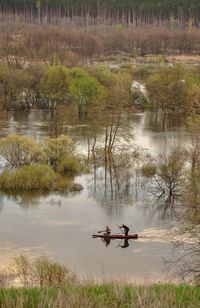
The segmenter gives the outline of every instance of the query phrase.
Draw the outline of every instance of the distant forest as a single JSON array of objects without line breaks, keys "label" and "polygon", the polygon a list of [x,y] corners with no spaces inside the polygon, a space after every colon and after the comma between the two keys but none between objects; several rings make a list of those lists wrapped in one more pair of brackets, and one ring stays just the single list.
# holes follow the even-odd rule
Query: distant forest
[{"label": "distant forest", "polygon": [[81,25],[96,24],[122,24],[137,27],[146,24],[156,26],[161,26],[165,25],[169,27],[182,29],[195,27],[200,28],[200,0],[0,0],[0,20],[5,21],[9,20],[22,21],[37,23],[56,23],[64,19],[67,19]]}]

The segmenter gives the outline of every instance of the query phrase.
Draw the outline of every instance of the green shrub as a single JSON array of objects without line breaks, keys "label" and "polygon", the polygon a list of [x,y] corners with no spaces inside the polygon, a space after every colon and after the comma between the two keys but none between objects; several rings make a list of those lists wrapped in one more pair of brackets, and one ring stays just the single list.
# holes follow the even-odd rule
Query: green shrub
[{"label": "green shrub", "polygon": [[64,135],[61,135],[57,138],[47,138],[44,142],[44,150],[46,154],[48,161],[49,165],[56,171],[58,170],[58,167],[62,162],[66,160],[72,156],[75,150],[73,141],[69,137]]},{"label": "green shrub", "polygon": [[79,164],[77,160],[75,158],[71,157],[72,158],[66,158],[61,161],[58,165],[58,170],[57,170],[58,172],[72,175],[77,174],[80,168]]},{"label": "green shrub", "polygon": [[14,170],[4,170],[0,177],[0,187],[1,189],[10,190],[8,189],[15,190],[21,190],[19,189],[26,190],[46,190],[51,189],[52,185],[53,187],[53,182],[56,181],[57,176],[53,170],[49,167],[47,165],[33,164],[34,165],[24,166]]},{"label": "green shrub", "polygon": [[37,164],[32,164],[34,165],[20,167],[20,168],[12,170],[4,170],[0,177],[0,189],[4,191],[10,191],[8,190],[17,191],[33,191],[37,190],[41,191],[58,190],[73,190],[73,186],[71,181],[66,178],[62,177],[54,172],[49,166]]},{"label": "green shrub", "polygon": [[143,177],[145,177],[149,178],[153,177],[156,171],[156,167],[153,165],[144,165],[143,167],[142,165],[141,172]]}]

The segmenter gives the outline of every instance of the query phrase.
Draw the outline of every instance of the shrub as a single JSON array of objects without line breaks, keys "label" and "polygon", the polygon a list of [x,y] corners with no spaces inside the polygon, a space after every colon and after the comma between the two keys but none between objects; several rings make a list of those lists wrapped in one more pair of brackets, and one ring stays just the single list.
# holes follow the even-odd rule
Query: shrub
[{"label": "shrub", "polygon": [[33,164],[31,163],[42,162],[44,159],[44,153],[40,145],[31,138],[26,136],[10,135],[6,137],[5,137],[0,140],[0,155],[3,160],[12,168],[16,168],[21,166],[28,165]]},{"label": "shrub", "polygon": [[78,161],[75,158],[71,157],[71,158],[67,159],[69,158],[64,159],[59,163],[58,168],[58,172],[72,175],[77,174],[80,168]]},{"label": "shrub", "polygon": [[57,138],[47,138],[44,142],[44,150],[47,156],[48,161],[50,166],[56,171],[58,170],[58,166],[63,163],[61,161],[65,161],[73,155],[75,149],[74,148],[74,143],[68,136],[62,135]]},{"label": "shrub", "polygon": [[42,91],[47,97],[47,98],[55,103],[58,102],[65,102],[67,99],[69,82],[68,77],[68,71],[65,67],[61,66],[49,66],[42,80],[41,81],[41,87]]},{"label": "shrub", "polygon": [[0,177],[0,189],[4,191],[38,191],[61,190],[80,191],[82,188],[82,186],[74,183],[70,180],[55,173],[49,166],[45,165],[34,164],[29,166],[24,166],[20,168],[13,170],[4,170]]},{"label": "shrub", "polygon": [[143,177],[151,178],[151,177],[155,175],[156,169],[157,168],[153,165],[147,164],[143,166],[142,165],[141,172]]},{"label": "shrub", "polygon": [[15,258],[14,261],[14,269],[23,284],[27,286],[50,287],[60,287],[67,282],[74,282],[76,276],[73,274],[65,267],[56,262],[50,261],[44,256],[33,259],[28,258],[27,256],[22,255]]},{"label": "shrub", "polygon": [[0,188],[4,190],[48,190],[52,189],[54,182],[55,181],[56,181],[58,176],[55,173],[49,166],[45,165],[34,164],[29,166],[24,166],[14,170],[4,170],[2,174],[0,176]]}]

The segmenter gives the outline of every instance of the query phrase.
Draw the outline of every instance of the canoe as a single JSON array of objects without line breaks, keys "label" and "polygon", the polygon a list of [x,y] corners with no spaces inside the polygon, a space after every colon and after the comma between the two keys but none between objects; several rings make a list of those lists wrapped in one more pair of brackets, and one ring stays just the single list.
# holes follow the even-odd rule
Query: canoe
[{"label": "canoe", "polygon": [[94,233],[93,238],[99,238],[114,239],[138,239],[138,234],[130,234],[127,236],[126,236],[123,234],[109,234],[111,235],[103,234],[95,234]]}]

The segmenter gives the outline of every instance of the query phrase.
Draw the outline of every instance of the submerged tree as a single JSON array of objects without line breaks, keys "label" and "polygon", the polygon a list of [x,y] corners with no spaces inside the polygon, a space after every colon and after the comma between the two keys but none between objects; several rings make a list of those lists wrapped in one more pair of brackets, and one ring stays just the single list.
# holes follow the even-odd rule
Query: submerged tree
[{"label": "submerged tree", "polygon": [[147,88],[149,95],[149,97],[155,110],[161,109],[164,113],[168,112],[172,112],[176,111],[180,113],[185,113],[185,108],[187,101],[188,88],[188,84],[184,70],[180,65],[177,65],[173,67],[166,67],[160,68],[158,72],[149,77],[147,81]]},{"label": "submerged tree", "polygon": [[69,91],[72,101],[73,101],[77,104],[78,112],[80,117],[86,115],[89,109],[95,107],[93,106],[98,106],[100,109],[105,99],[106,93],[106,92],[103,86],[94,78],[88,75],[87,76],[75,78],[72,82],[70,86]]},{"label": "submerged tree", "polygon": [[195,115],[189,118],[186,124],[188,134],[186,146],[187,155],[189,160],[188,184],[189,189],[186,190],[186,195],[190,202],[197,204],[200,202],[200,136],[200,116]]},{"label": "submerged tree", "polygon": [[[125,117],[125,113],[128,108],[130,104],[131,98],[131,76],[125,73],[118,73],[115,77],[113,84],[110,88],[108,93],[107,104],[106,108],[107,108],[106,120],[105,135],[105,150],[111,152],[114,148],[116,142],[118,138],[124,137],[125,141],[130,135],[129,133],[131,129],[128,123],[127,114]],[[121,129],[121,134],[118,133]]]},{"label": "submerged tree", "polygon": [[44,93],[49,100],[50,104],[50,106],[52,102],[52,107],[56,109],[57,103],[64,103],[67,101],[68,95],[69,80],[68,73],[68,69],[63,66],[52,66],[47,69],[47,70],[44,76],[41,81],[41,88]]},{"label": "submerged tree", "polygon": [[26,104],[24,104],[24,99],[25,101],[29,93],[31,80],[31,75],[30,77],[29,73],[22,69],[19,69],[2,65],[0,68],[0,99],[4,109],[8,110],[17,109],[21,109],[26,108]]},{"label": "submerged tree", "polygon": [[148,163],[143,166],[141,170],[143,176],[147,178],[147,182],[149,186],[150,193],[154,195],[159,198],[164,198],[167,202],[171,202],[175,199],[179,198],[182,194],[184,189],[185,175],[185,154],[183,151],[175,150],[171,154],[167,155],[160,154],[156,160],[152,160]]}]

